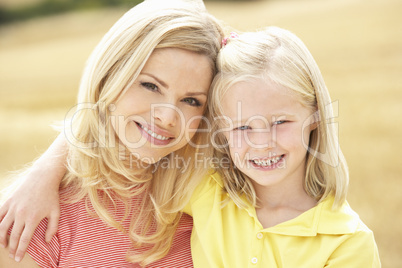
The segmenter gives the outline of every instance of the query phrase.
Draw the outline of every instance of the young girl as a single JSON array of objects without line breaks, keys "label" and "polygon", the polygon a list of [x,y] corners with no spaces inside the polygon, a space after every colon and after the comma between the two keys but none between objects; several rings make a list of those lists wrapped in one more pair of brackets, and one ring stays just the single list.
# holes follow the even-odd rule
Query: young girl
[{"label": "young girl", "polygon": [[218,72],[209,97],[211,113],[215,123],[212,142],[216,148],[215,157],[221,160],[214,163],[230,163],[224,166],[217,166],[217,171],[199,185],[185,211],[192,214],[194,223],[192,239],[192,253],[195,267],[372,267],[380,267],[377,247],[373,235],[346,202],[348,179],[347,165],[338,144],[335,128],[331,121],[333,117],[330,97],[317,65],[302,41],[288,31],[273,26],[261,31],[225,39],[217,60]]},{"label": "young girl", "polygon": [[[189,200],[189,195],[204,171],[203,167],[194,165],[193,153],[208,151],[188,144],[206,144],[205,132],[196,133],[198,126],[203,124],[200,117],[207,112],[206,106],[208,91],[215,72],[215,59],[220,48],[222,32],[219,24],[202,6],[186,1],[164,1],[148,0],[138,5],[128,12],[114,25],[97,46],[88,61],[80,86],[77,109],[65,126],[68,144],[68,171],[61,182],[61,213],[58,234],[47,244],[43,237],[47,221],[42,221],[28,249],[29,257],[23,260],[25,267],[37,267],[36,263],[43,267],[136,267],[140,264],[150,267],[192,267],[189,239],[192,218],[182,216],[183,200]],[[15,222],[11,234],[12,242],[22,234],[23,242],[29,241],[30,223],[19,222],[3,210],[1,216],[3,233]],[[18,264],[6,255],[7,249],[0,249],[0,267],[12,267]],[[186,160],[185,164],[177,163],[176,159]],[[15,256],[18,262],[22,257],[20,253]]]}]

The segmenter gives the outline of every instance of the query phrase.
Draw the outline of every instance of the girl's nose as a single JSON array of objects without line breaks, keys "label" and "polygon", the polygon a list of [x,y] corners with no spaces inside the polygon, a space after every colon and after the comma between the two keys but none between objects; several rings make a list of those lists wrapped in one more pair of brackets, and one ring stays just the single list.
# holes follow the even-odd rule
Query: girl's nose
[{"label": "girl's nose", "polygon": [[247,138],[248,138],[249,146],[255,149],[268,149],[276,147],[276,133],[275,128],[269,128],[271,129],[266,128],[268,129],[260,129],[254,130],[248,133]]}]

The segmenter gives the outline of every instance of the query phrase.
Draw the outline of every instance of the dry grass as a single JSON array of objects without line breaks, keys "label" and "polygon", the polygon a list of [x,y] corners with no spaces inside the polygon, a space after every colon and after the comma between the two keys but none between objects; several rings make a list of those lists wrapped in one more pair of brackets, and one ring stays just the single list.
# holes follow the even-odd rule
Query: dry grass
[{"label": "dry grass", "polygon": [[[375,234],[379,248],[383,266],[387,268],[402,266],[402,233],[400,208],[402,204],[401,187],[402,162],[398,152],[402,147],[402,128],[400,117],[402,113],[402,18],[400,14],[402,2],[398,0],[374,0],[370,1],[350,0],[282,0],[272,1],[256,1],[240,3],[206,3],[210,12],[239,30],[252,30],[269,25],[277,25],[291,30],[303,39],[318,62],[334,100],[339,100],[339,117],[340,141],[350,167],[351,179],[349,202]],[[101,36],[124,11],[118,10],[99,11],[65,15],[59,17],[37,20],[28,23],[9,26],[0,30],[0,175],[31,160],[48,146],[55,135],[49,126],[53,121],[63,119],[65,112],[73,105],[80,74],[86,58]]]},{"label": "dry grass", "polygon": [[42,0],[0,0],[0,6],[4,7],[13,8],[22,6],[26,5],[30,5],[35,4],[41,1]]}]

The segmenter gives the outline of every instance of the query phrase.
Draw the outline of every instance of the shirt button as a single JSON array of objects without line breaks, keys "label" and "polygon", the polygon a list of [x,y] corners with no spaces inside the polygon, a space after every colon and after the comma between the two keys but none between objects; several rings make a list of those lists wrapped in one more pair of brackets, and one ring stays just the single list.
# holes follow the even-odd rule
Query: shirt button
[{"label": "shirt button", "polygon": [[260,231],[258,234],[257,232],[257,237],[258,239],[262,239],[263,237],[263,235]]},{"label": "shirt button", "polygon": [[254,256],[251,260],[252,263],[255,264],[258,262],[258,259],[255,257]]}]

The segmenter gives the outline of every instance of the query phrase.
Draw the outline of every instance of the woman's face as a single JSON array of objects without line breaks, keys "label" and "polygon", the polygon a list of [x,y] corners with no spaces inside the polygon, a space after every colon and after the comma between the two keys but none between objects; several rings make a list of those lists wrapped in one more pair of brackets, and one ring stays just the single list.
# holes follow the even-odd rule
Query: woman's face
[{"label": "woman's face", "polygon": [[200,122],[206,105],[208,92],[212,78],[211,64],[207,56],[181,49],[173,48],[163,48],[154,50],[138,77],[131,86],[117,101],[111,112],[112,118],[112,125],[121,142],[128,148],[135,158],[146,163],[155,163],[165,156],[186,145],[196,132]]}]

